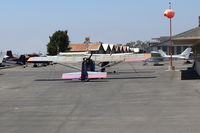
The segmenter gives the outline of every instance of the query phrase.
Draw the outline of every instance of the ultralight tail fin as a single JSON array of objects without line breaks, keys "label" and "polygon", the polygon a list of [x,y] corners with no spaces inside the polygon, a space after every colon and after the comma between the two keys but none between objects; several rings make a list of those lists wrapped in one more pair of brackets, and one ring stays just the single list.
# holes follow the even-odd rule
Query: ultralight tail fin
[{"label": "ultralight tail fin", "polygon": [[192,49],[193,48],[188,48],[184,50],[181,54],[181,56],[183,56],[187,59],[189,59],[190,53]]}]

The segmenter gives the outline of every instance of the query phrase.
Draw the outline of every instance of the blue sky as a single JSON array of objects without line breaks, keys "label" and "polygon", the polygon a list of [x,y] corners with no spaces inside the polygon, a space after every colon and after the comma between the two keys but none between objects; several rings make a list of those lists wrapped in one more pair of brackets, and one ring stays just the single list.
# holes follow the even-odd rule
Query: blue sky
[{"label": "blue sky", "polygon": [[[4,51],[8,49],[12,50],[17,53],[46,52],[46,45],[49,40],[49,36],[58,30],[68,30],[71,43],[79,43],[83,42],[85,37],[89,36],[93,42],[101,41],[105,43],[120,43],[124,44],[131,41],[142,40],[147,41],[154,37],[165,36],[169,34],[169,20],[162,15],[168,7],[169,0],[1,0],[0,9],[0,50]],[[198,18],[200,10],[199,6],[200,2],[199,0],[171,0],[173,8],[177,14],[173,20],[173,34],[177,34],[179,33],[195,27],[198,25]]]}]

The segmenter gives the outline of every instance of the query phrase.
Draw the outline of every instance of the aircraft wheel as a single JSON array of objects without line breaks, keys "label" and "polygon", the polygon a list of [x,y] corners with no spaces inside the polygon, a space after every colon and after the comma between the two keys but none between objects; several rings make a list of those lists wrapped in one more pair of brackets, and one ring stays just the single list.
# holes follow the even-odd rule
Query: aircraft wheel
[{"label": "aircraft wheel", "polygon": [[86,79],[85,82],[89,82],[89,79]]},{"label": "aircraft wheel", "polygon": [[37,64],[34,64],[33,67],[37,67]]}]

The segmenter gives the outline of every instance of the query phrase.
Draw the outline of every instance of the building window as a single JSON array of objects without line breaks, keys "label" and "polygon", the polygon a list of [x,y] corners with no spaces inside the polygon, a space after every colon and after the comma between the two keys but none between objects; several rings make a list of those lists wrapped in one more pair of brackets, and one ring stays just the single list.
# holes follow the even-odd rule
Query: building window
[{"label": "building window", "polygon": [[177,46],[177,52],[176,50],[177,54],[181,54],[182,53],[181,48],[181,46]]},{"label": "building window", "polygon": [[166,54],[167,52],[167,46],[163,46],[162,49]]}]

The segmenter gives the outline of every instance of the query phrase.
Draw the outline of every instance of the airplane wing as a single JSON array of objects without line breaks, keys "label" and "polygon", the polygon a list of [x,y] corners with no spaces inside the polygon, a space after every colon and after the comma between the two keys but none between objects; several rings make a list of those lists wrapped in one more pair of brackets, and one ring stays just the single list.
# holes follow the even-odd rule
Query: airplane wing
[{"label": "airplane wing", "polygon": [[104,68],[111,67],[112,67],[118,64],[125,62],[129,63],[130,62],[136,62],[141,61],[145,61],[151,58],[151,56],[147,55],[144,56],[146,57],[129,58],[126,58],[122,61],[118,61],[112,62],[106,65],[101,67],[102,68],[98,70],[100,70]]},{"label": "airplane wing", "polygon": [[29,63],[49,63],[53,62],[53,60],[47,57],[31,57],[26,61]]},{"label": "airplane wing", "polygon": [[124,62],[133,62],[140,61],[144,61],[151,58],[151,56],[149,55],[145,55],[144,57],[132,58],[126,58],[125,57]]},{"label": "airplane wing", "polygon": [[[105,78],[107,77],[107,73],[105,72],[92,72],[88,71],[88,79],[92,79]],[[74,72],[70,73],[63,73],[62,75],[62,79],[81,79],[81,72]]]},{"label": "airplane wing", "polygon": [[139,54],[127,53],[123,53],[121,54],[111,54],[113,55],[107,54],[93,55],[92,58],[93,61],[104,62],[108,61],[109,62],[118,62],[123,61],[121,62],[126,62],[130,61],[128,62],[139,61],[143,61],[149,58],[151,58],[151,54]]},{"label": "airplane wing", "polygon": [[[138,61],[144,61],[146,59],[151,58],[151,54],[137,54],[127,53],[129,54],[124,53],[122,54],[111,54],[113,55],[107,54],[93,54],[91,58],[93,61],[98,62],[107,62],[105,61],[112,62],[110,61],[114,62],[125,61],[125,62]],[[39,57],[30,57],[28,61],[28,63],[38,62],[46,62],[63,63],[73,63],[82,62],[84,57],[85,58],[86,58],[90,56],[90,54],[86,54],[88,55],[74,56],[60,56],[62,55],[55,56]]]}]

